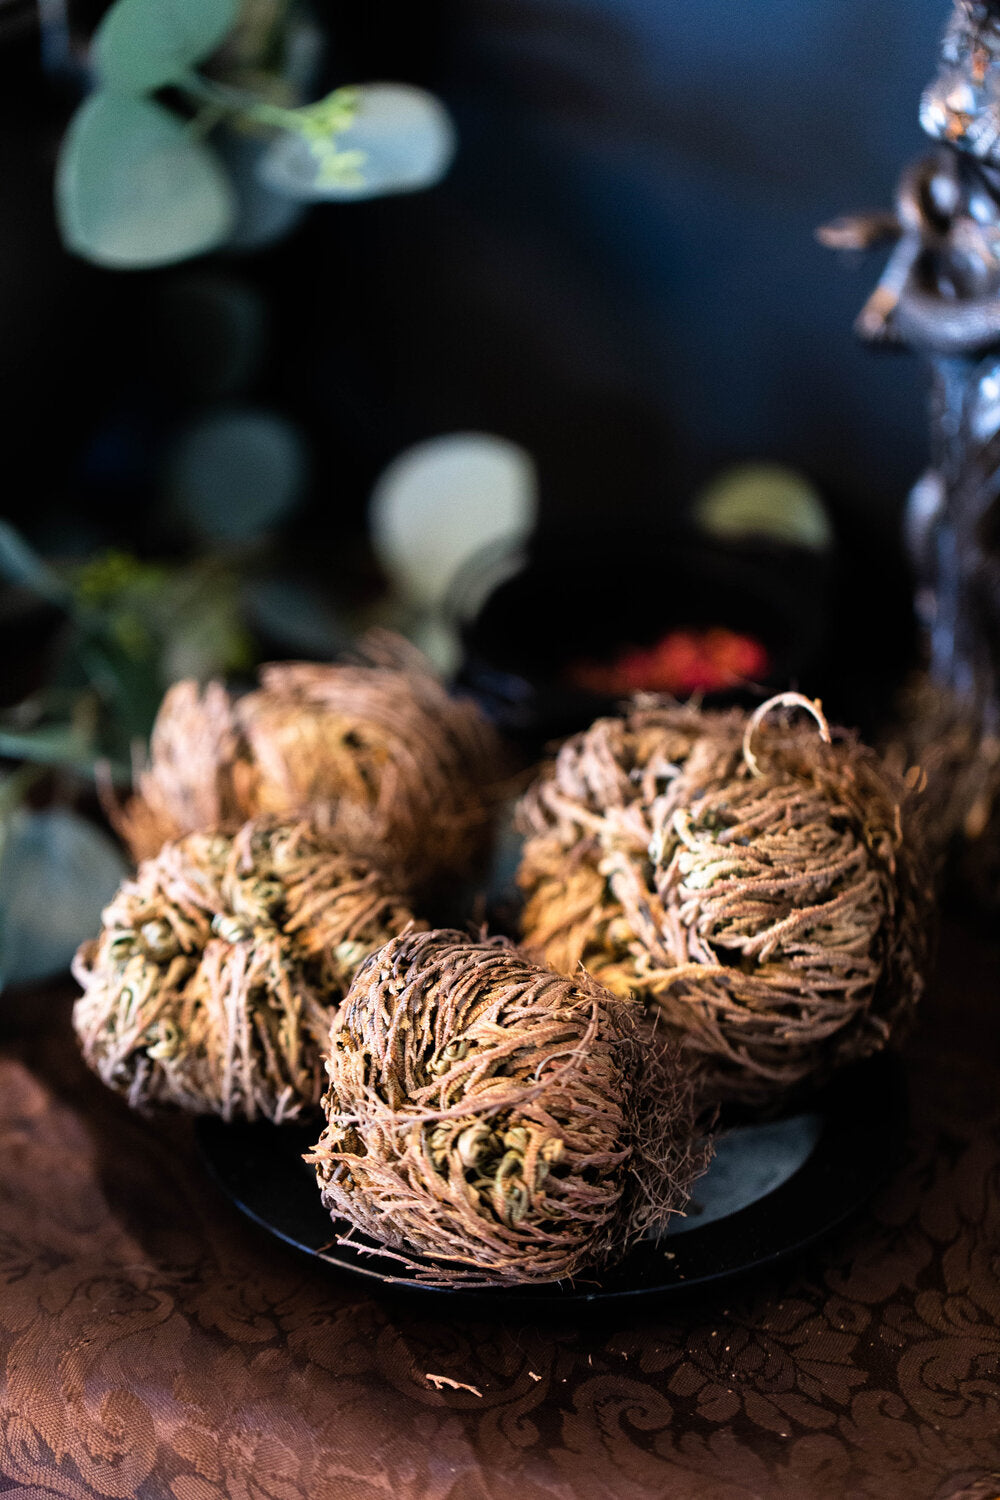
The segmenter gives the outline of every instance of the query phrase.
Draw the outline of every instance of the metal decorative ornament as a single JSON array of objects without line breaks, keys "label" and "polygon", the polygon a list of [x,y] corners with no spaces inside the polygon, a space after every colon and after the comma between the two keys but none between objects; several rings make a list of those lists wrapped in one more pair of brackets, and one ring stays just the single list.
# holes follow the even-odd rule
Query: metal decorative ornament
[{"label": "metal decorative ornament", "polygon": [[820,241],[835,248],[863,250],[887,243],[894,247],[876,288],[856,321],[859,335],[870,342],[908,347],[926,356],[933,374],[931,467],[912,490],[906,514],[906,540],[917,583],[917,611],[929,637],[931,678],[975,715],[987,734],[1000,729],[1000,2],[957,0],[941,45],[937,75],[921,97],[921,127],[940,146],[908,167],[900,179],[894,213],[872,213],[840,219],[820,230]]}]

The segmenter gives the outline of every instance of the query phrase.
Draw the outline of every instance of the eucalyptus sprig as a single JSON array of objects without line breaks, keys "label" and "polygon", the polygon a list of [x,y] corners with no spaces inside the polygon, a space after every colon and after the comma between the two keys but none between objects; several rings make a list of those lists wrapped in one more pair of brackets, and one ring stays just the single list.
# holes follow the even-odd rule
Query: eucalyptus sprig
[{"label": "eucalyptus sprig", "polygon": [[271,132],[284,132],[304,143],[316,164],[317,179],[325,185],[361,186],[363,180],[361,172],[366,156],[364,151],[340,149],[338,139],[353,123],[358,108],[359,90],[349,87],[338,88],[319,100],[303,106],[289,107],[194,72],[190,72],[177,81],[178,88],[203,109],[210,119],[224,119],[240,127]]},{"label": "eucalyptus sprig", "polygon": [[146,740],[164,689],[177,676],[203,677],[248,669],[254,649],[240,614],[240,576],[225,559],[205,557],[180,565],[147,563],[118,550],[99,554],[84,563],[61,568],[42,560],[6,522],[0,520],[0,579],[30,590],[62,613],[63,622],[44,683],[28,698],[0,714],[0,756],[92,779],[99,763],[126,782],[133,746]]},{"label": "eucalyptus sprig", "polygon": [[95,32],[90,55],[96,86],[75,114],[62,145],[56,176],[57,209],[61,232],[68,249],[111,269],[145,267],[177,261],[221,246],[230,234],[236,218],[235,195],[223,165],[206,136],[220,121],[297,136],[315,156],[318,173],[355,180],[362,160],[359,152],[339,153],[335,138],[350,126],[355,104],[350,91],[340,90],[314,104],[298,108],[282,107],[245,89],[234,89],[197,71],[222,47],[240,20],[240,0],[115,0]]},{"label": "eucalyptus sprig", "polygon": [[[226,76],[227,57],[238,48],[247,0],[115,0],[95,32],[90,55],[95,87],[72,118],[61,148],[56,175],[56,205],[61,234],[68,249],[101,266],[120,269],[151,267],[179,261],[224,245],[236,226],[237,190],[212,142],[216,129],[249,130],[263,138],[258,177],[265,188],[299,201],[358,198],[425,187],[440,179],[454,154],[453,130],[443,106],[434,97],[407,86],[379,84],[337,89],[315,102],[297,105],[278,102],[283,94],[295,96],[268,34],[268,58],[255,70],[242,63]],[[294,25],[294,9],[279,14],[279,28]]]}]

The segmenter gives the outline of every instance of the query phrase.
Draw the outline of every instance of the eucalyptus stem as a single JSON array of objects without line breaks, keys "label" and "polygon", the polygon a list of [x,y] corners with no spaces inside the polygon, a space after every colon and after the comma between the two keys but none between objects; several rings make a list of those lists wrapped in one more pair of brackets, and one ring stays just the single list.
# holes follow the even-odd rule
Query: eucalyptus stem
[{"label": "eucalyptus stem", "polygon": [[275,104],[243,89],[207,78],[193,70],[178,80],[178,86],[199,108],[194,127],[204,129],[201,121],[206,111],[214,111],[218,118],[230,117],[246,125],[296,135],[305,143],[316,164],[317,181],[322,184],[356,186],[362,182],[360,171],[366,156],[359,150],[340,150],[336,139],[351,124],[357,105],[357,90],[340,88],[312,104],[290,107]]},{"label": "eucalyptus stem", "polygon": [[214,108],[222,114],[264,127],[291,132],[309,137],[323,128],[328,135],[347,128],[356,108],[357,90],[341,87],[313,104],[294,107],[278,105],[244,89],[208,78],[192,69],[179,80],[177,86],[195,102]]},{"label": "eucalyptus stem", "polygon": [[247,90],[212,79],[192,70],[177,81],[177,86],[195,102],[213,108],[223,117],[227,116],[279,129],[296,129],[293,109],[272,104]]}]

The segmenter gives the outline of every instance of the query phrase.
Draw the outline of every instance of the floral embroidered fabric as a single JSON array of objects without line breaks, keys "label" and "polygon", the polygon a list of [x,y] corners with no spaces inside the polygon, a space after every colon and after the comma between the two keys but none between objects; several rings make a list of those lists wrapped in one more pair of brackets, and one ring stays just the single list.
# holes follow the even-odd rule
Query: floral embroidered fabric
[{"label": "floral embroidered fabric", "polygon": [[668,1495],[679,1500],[895,1500],[989,1500],[1000,1493],[1000,1021],[997,949],[966,931],[949,934],[920,1026],[907,1048],[912,1118],[910,1155],[868,1214],[791,1267],[682,1307],[649,1306],[580,1325],[447,1319],[438,1305],[382,1299],[303,1262],[240,1219],[203,1174],[187,1120],[142,1121],[86,1073],[70,1038],[68,991],[32,997],[36,1021],[0,1034],[0,1491],[35,1500],[634,1500]]}]

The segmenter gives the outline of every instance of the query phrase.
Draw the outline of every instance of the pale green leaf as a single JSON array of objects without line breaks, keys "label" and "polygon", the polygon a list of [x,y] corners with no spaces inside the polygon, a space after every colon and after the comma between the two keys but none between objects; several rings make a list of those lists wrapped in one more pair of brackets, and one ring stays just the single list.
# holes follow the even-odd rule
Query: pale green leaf
[{"label": "pale green leaf", "polygon": [[6,521],[0,519],[0,575],[9,582],[25,586],[41,597],[65,607],[70,601],[69,591],[61,580],[15,529]]},{"label": "pale green leaf", "polygon": [[78,945],[99,932],[102,911],[126,873],[125,862],[116,847],[100,830],[70,810],[58,808],[34,813],[18,809],[7,822],[0,861],[0,985],[38,981],[67,969]]},{"label": "pale green leaf", "polygon": [[412,603],[431,610],[440,607],[465,565],[488,549],[514,548],[534,529],[537,507],[537,479],[531,455],[511,441],[486,433],[456,433],[430,439],[403,452],[384,470],[373,492],[370,515],[373,545],[380,562],[397,590]]},{"label": "pale green leaf", "polygon": [[236,21],[240,0],[116,0],[94,33],[93,58],[101,81],[119,92],[136,95],[151,93],[177,80],[218,48]]},{"label": "pale green leaf", "polygon": [[0,727],[0,757],[27,761],[34,764],[92,770],[94,758],[92,750],[74,726],[60,724],[22,730]]},{"label": "pale green leaf", "polygon": [[798,547],[821,553],[829,549],[833,540],[832,523],[821,498],[809,480],[796,471],[775,463],[760,462],[738,465],[719,474],[695,501],[694,510],[695,520],[706,533],[722,540],[736,542],[752,538]]},{"label": "pale green leaf", "polygon": [[[123,761],[99,756],[98,749],[76,726],[69,724],[47,724],[23,730],[0,727],[0,758],[23,761],[29,766],[58,768],[90,779],[95,776],[99,760],[105,772],[114,782],[127,783],[131,768]],[[4,807],[3,792],[0,788],[0,816]],[[10,787],[12,777],[1,784],[4,789]],[[151,714],[142,728],[148,732]]]},{"label": "pale green leaf", "polygon": [[308,461],[302,438],[295,427],[277,414],[245,406],[214,412],[183,432],[167,464],[167,484],[175,508],[196,533],[211,543],[231,543],[261,535],[276,526],[298,501],[305,485]]},{"label": "pale green leaf", "polygon": [[61,230],[66,246],[97,264],[118,269],[150,267],[179,261],[215,248],[225,240],[233,221],[232,195],[227,180],[210,149],[195,138],[176,116],[153,102],[98,90],[78,110],[63,141],[56,177],[56,198]]},{"label": "pale green leaf", "polygon": [[335,126],[327,139],[318,134],[304,109],[304,129],[282,131],[261,159],[260,176],[269,187],[302,200],[357,200],[424,189],[437,183],[447,172],[455,152],[456,136],[448,111],[434,95],[410,85],[377,83],[360,86],[349,91],[353,112],[347,124]]}]

